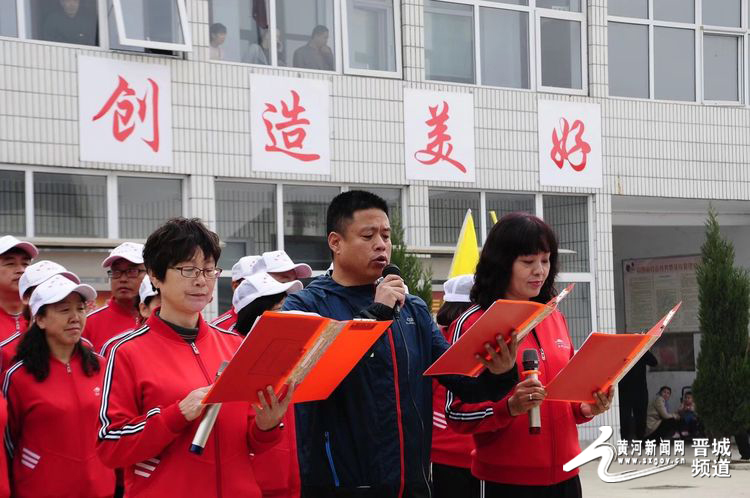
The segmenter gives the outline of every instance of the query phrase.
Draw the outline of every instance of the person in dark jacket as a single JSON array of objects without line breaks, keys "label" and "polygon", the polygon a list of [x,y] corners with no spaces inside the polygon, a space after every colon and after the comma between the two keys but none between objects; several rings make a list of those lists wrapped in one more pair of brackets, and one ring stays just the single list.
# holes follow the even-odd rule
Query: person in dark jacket
[{"label": "person in dark jacket", "polygon": [[[303,497],[429,497],[429,467],[432,413],[431,379],[422,374],[448,347],[423,301],[405,293],[403,279],[391,274],[378,282],[392,255],[387,203],[374,194],[353,190],[341,194],[332,200],[327,213],[328,244],[334,261],[332,274],[318,277],[305,289],[287,297],[283,309],[313,312],[338,320],[347,320],[357,317],[394,321],[393,326],[382,335],[326,401],[295,404],[298,451]],[[502,340],[494,349],[487,344],[489,361],[476,356],[489,369],[478,378],[446,376],[439,380],[467,400],[500,399],[511,390],[518,380],[514,366],[515,342],[508,347]],[[400,304],[400,314],[394,318],[394,306]]]},{"label": "person in dark jacket", "polygon": [[648,350],[618,384],[619,398],[620,402],[621,436],[623,440],[641,440],[645,437],[647,408],[649,402],[646,378],[646,366],[655,367],[658,363],[656,357]]}]

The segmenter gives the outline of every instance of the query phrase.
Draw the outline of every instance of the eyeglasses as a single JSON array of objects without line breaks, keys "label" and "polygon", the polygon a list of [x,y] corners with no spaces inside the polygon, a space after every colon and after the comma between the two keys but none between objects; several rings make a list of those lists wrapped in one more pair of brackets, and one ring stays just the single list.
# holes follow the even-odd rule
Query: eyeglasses
[{"label": "eyeglasses", "polygon": [[139,276],[143,273],[145,273],[145,270],[136,268],[130,268],[126,270],[111,270],[107,271],[108,277],[112,279],[117,279],[125,275],[129,278],[135,278]]},{"label": "eyeglasses", "polygon": [[184,267],[172,267],[171,269],[180,271],[181,275],[186,278],[198,278],[201,273],[203,274],[205,278],[211,280],[219,277],[223,270],[224,269],[218,268],[208,268],[202,269],[197,267],[189,266]]}]

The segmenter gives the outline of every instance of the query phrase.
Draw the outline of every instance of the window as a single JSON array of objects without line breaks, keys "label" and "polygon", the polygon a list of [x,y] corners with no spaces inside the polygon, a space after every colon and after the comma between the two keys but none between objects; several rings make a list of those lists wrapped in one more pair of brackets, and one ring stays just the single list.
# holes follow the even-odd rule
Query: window
[{"label": "window", "polygon": [[402,201],[401,196],[402,192],[400,189],[392,188],[383,188],[364,186],[365,187],[353,186],[349,190],[364,190],[372,193],[384,199],[387,205],[389,212],[389,218],[392,224],[394,219],[399,218],[403,227],[404,221],[402,209]]},{"label": "window", "polygon": [[586,94],[585,29],[585,17],[580,0],[463,0],[459,3],[434,0],[426,0],[425,5],[425,59],[427,79],[513,88],[559,90],[580,94]]},{"label": "window", "polygon": [[128,0],[123,6],[123,0],[111,0],[112,8],[109,12],[114,19],[116,30],[112,30],[111,42],[114,48],[127,47],[138,47],[146,49],[187,51],[191,51],[191,39],[190,32],[185,4],[185,0]]},{"label": "window", "polygon": [[108,233],[107,218],[107,176],[81,175],[37,172],[33,176],[35,236],[68,237],[106,237]]},{"label": "window", "polygon": [[284,185],[283,190],[284,249],[293,260],[304,262],[310,265],[313,270],[326,270],[330,264],[331,259],[327,241],[326,222],[326,212],[331,200],[340,193],[340,188],[336,187],[296,186]]},{"label": "window", "polygon": [[16,0],[0,0],[0,12],[5,13],[0,16],[0,36],[14,37],[18,36],[16,4]]},{"label": "window", "polygon": [[742,20],[742,0],[703,0],[697,4],[694,0],[611,0],[608,5],[609,94],[615,96],[736,105],[745,101],[744,64],[744,49],[748,26],[747,20]]},{"label": "window", "polygon": [[182,198],[182,181],[178,179],[129,177],[118,177],[118,204],[119,234],[120,238],[126,238],[145,239],[154,230],[166,220],[176,216],[180,216],[183,212]]},{"label": "window", "polygon": [[[394,0],[345,0],[346,6],[344,27],[348,35],[344,44],[345,58],[350,72],[369,72],[373,71],[396,72],[400,65],[397,38],[400,38],[400,24],[396,9],[394,9]],[[394,27],[398,25],[398,32]]]},{"label": "window", "polygon": [[494,212],[498,220],[507,214],[518,211],[531,213],[535,213],[535,196],[531,194],[489,193],[486,193],[486,209],[488,213],[487,231],[491,230],[493,225],[489,215],[490,210]]},{"label": "window", "polygon": [[24,0],[23,4],[26,20],[26,37],[33,39],[83,45],[98,45],[97,28],[97,0]]},{"label": "window", "polygon": [[481,243],[478,230],[480,207],[480,193],[474,192],[430,190],[429,195],[430,231],[430,243],[434,246],[445,245],[455,247],[467,210],[472,209],[477,239]]},{"label": "window", "polygon": [[544,219],[554,230],[558,238],[558,245],[560,250],[559,261],[560,271],[565,273],[576,272],[589,272],[589,235],[588,198],[583,196],[569,196],[543,195],[543,207]]},{"label": "window", "polygon": [[17,235],[25,235],[26,230],[25,223],[25,175],[23,171],[18,171],[0,170],[0,201],[0,233],[4,235],[8,234]]}]

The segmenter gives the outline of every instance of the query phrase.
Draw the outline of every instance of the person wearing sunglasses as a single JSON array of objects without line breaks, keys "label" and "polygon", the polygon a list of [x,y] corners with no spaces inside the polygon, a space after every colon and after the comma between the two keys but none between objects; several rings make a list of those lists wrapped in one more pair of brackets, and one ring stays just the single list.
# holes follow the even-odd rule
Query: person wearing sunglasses
[{"label": "person wearing sunglasses", "polygon": [[89,314],[83,336],[91,342],[95,351],[100,351],[105,342],[123,332],[137,327],[140,319],[136,306],[140,284],[146,273],[143,257],[143,244],[126,242],[114,248],[102,263],[102,267],[106,269],[110,283],[111,297],[107,304]]},{"label": "person wearing sunglasses", "polygon": [[224,403],[202,453],[194,454],[189,451],[205,407],[201,402],[206,396],[222,362],[230,359],[241,343],[241,336],[210,325],[203,319],[202,312],[211,300],[218,276],[223,272],[216,265],[221,253],[218,236],[197,219],[174,218],[149,235],[142,254],[148,275],[160,295],[161,306],[152,313],[144,326],[127,335],[112,347],[108,357],[101,402],[97,452],[104,464],[112,468],[124,467],[125,496],[238,496],[258,498],[262,495],[253,471],[252,457],[278,444],[282,439],[281,422],[295,390],[290,386],[285,397],[279,400],[270,385],[265,392],[257,392],[261,404],[242,402]]}]

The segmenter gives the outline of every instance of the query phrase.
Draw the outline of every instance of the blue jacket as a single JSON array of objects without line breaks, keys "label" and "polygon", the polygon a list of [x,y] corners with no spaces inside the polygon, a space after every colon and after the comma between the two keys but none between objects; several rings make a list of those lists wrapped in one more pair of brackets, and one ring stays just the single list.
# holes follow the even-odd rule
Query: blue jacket
[{"label": "blue jacket", "polygon": [[[434,322],[424,302],[415,296],[408,295],[397,322],[382,335],[326,401],[295,404],[296,427],[302,488],[368,488],[379,496],[398,496],[400,490],[425,490],[428,482],[431,438],[432,400],[431,379],[422,374],[449,346]],[[352,319],[373,304],[375,285],[343,287],[328,276],[320,276],[305,289],[286,298],[284,309],[308,311],[339,320]],[[478,378],[445,376],[438,379],[465,401],[499,400],[512,389],[517,381],[516,368],[507,374],[495,376],[487,372]]]}]

